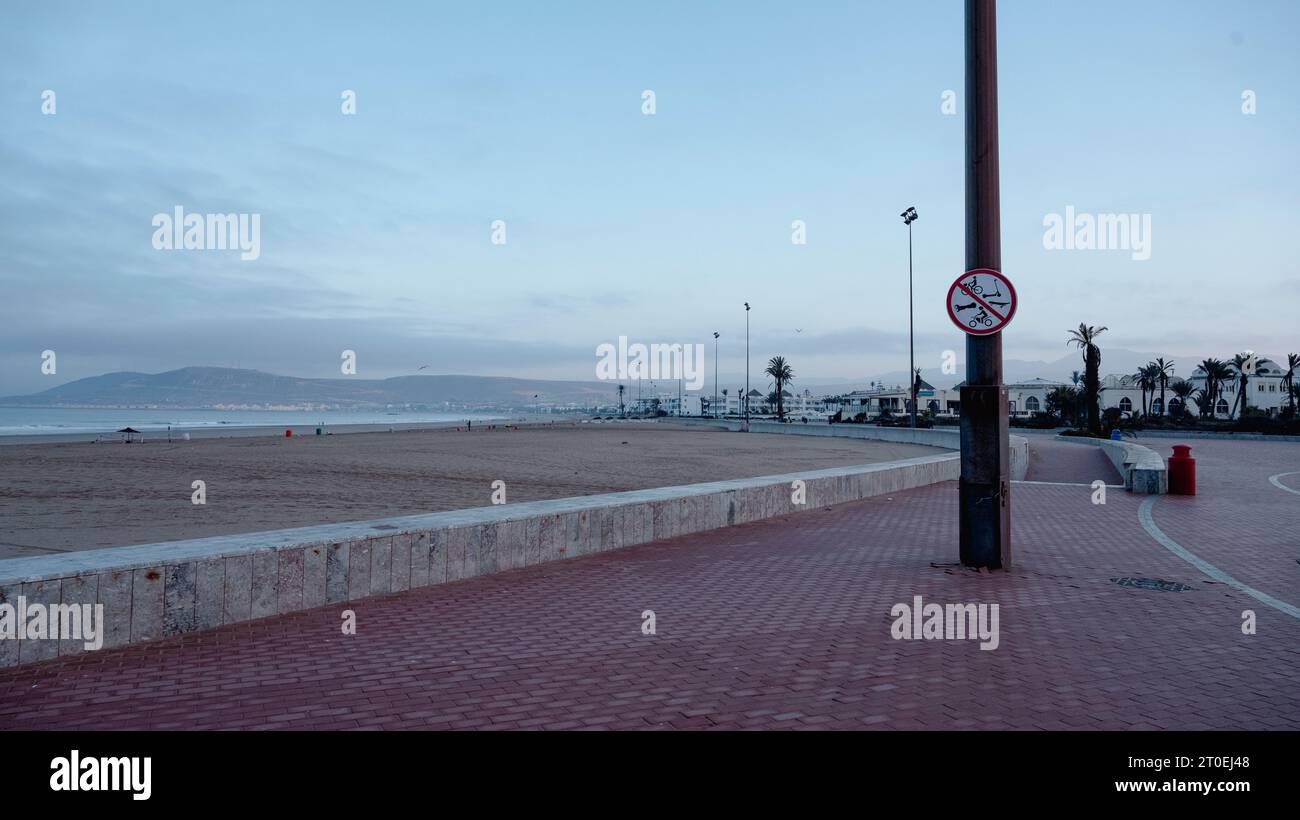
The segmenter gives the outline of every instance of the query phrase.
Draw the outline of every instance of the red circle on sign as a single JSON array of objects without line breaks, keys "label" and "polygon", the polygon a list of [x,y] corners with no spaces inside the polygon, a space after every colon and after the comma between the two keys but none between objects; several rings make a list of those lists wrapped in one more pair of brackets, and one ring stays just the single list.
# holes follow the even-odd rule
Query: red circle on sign
[{"label": "red circle on sign", "polygon": [[[967,271],[958,277],[952,284],[947,293],[946,309],[950,318],[959,329],[970,335],[991,335],[1004,329],[1014,316],[1018,301],[1014,286],[1001,272],[990,269],[981,268]],[[988,327],[973,327],[961,320],[953,310],[953,295],[962,285],[963,280],[968,277],[986,275],[994,278],[997,284],[1006,284],[1008,292],[1009,304],[1005,317],[985,301],[982,294],[977,294],[963,287],[962,293],[984,309],[983,313],[991,314],[1001,320]]]}]

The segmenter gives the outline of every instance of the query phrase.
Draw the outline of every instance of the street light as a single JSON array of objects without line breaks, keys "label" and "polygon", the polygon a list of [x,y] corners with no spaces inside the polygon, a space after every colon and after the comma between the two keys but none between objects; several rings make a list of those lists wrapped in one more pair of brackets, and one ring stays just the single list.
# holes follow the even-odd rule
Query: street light
[{"label": "street light", "polygon": [[718,340],[720,335],[717,331],[713,332],[713,337],[715,340],[715,389],[712,406],[716,414],[716,409],[718,397]]},{"label": "street light", "polygon": [[749,395],[750,389],[749,383],[750,367],[749,336],[749,316],[750,306],[748,302],[744,302],[746,314],[746,381],[744,401],[745,411],[745,421],[744,428],[747,432],[749,428],[749,409],[750,399]]},{"label": "street light", "polygon": [[913,297],[912,270],[912,223],[918,219],[918,215],[914,207],[910,206],[900,215],[908,228],[909,260],[909,374],[911,383],[909,390],[911,402],[910,424],[913,429],[917,427],[917,379],[914,361]]}]

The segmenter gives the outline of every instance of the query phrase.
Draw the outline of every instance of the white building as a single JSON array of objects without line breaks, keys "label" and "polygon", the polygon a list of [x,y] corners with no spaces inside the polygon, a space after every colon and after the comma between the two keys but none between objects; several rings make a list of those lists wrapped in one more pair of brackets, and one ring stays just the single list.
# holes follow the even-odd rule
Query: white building
[{"label": "white building", "polygon": [[[1286,369],[1271,359],[1261,357],[1256,360],[1255,374],[1247,374],[1247,394],[1245,403],[1247,407],[1256,408],[1270,415],[1277,415],[1289,402],[1286,384],[1284,380]],[[1231,378],[1221,385],[1214,412],[1215,417],[1223,418],[1240,416],[1241,407],[1239,393],[1241,376],[1239,371],[1228,362],[1233,374]],[[1205,370],[1198,365],[1189,379],[1198,390],[1203,390],[1206,385]],[[1199,407],[1194,400],[1189,400],[1189,410],[1194,414],[1199,414]]]},{"label": "white building", "polygon": [[1066,382],[1037,378],[1007,384],[1008,404],[1008,413],[1010,417],[1029,418],[1047,412],[1047,395],[1055,389],[1070,384]]},{"label": "white building", "polygon": [[[830,415],[839,409],[844,419],[851,419],[860,413],[865,413],[867,418],[876,418],[887,411],[891,416],[910,413],[908,389],[900,385],[889,387],[881,385],[825,399],[824,403]],[[917,395],[918,410],[921,414],[928,412],[941,416],[954,417],[959,414],[960,402],[959,386],[949,390],[938,389],[923,380],[919,383]]]},{"label": "white building", "polygon": [[[1248,376],[1246,405],[1276,416],[1289,402],[1285,377],[1286,369],[1271,359],[1258,357],[1254,374]],[[1136,376],[1111,374],[1102,379],[1099,403],[1103,411],[1112,408],[1118,409],[1126,416],[1143,413],[1143,391]],[[1221,385],[1213,414],[1217,419],[1240,416],[1240,372],[1228,362],[1233,375]],[[1163,415],[1160,399],[1160,388],[1157,384],[1154,390],[1147,390],[1145,396],[1149,412],[1154,415]],[[1188,379],[1198,391],[1206,388],[1205,370],[1198,365]],[[1180,401],[1166,386],[1165,395],[1171,413],[1177,411]],[[1200,407],[1193,397],[1188,399],[1188,411],[1193,415],[1199,415]],[[1168,383],[1176,382],[1179,377],[1171,376]]]},{"label": "white building", "polygon": [[[1103,412],[1107,409],[1118,408],[1125,417],[1143,413],[1143,392],[1136,377],[1132,375],[1109,374],[1100,380],[1100,384],[1098,404]],[[1145,398],[1149,404],[1152,400],[1152,393],[1148,391]],[[1159,398],[1159,386],[1154,393],[1157,405]],[[1167,399],[1171,394],[1166,390]]]},{"label": "white building", "polygon": [[[715,404],[713,397],[704,397],[710,406],[709,415],[743,416],[745,411],[744,400],[744,385],[738,388],[725,388],[727,394],[718,396]],[[749,393],[749,411],[751,416],[766,414],[766,397],[760,390],[751,386]],[[721,408],[721,413],[715,412],[715,408]]]}]

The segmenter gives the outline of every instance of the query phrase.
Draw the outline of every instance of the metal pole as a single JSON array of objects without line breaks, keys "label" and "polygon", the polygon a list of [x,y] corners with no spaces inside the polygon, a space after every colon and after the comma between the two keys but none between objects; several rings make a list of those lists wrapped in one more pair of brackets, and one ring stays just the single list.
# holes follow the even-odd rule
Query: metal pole
[{"label": "metal pole", "polygon": [[911,408],[910,417],[910,426],[914,429],[917,425],[916,401],[917,397],[914,356],[913,293],[912,246],[912,221],[907,222],[909,241],[909,391]]},{"label": "metal pole", "polygon": [[719,335],[716,331],[714,334],[715,342],[715,391],[712,404],[713,406],[715,416],[718,398],[718,341]]},{"label": "metal pole", "polygon": [[750,399],[749,395],[750,389],[749,383],[750,367],[749,332],[749,315],[750,307],[748,302],[745,302],[746,318],[746,383],[744,399],[745,417],[744,429],[748,432],[749,426],[749,407]]},{"label": "metal pole", "polygon": [[[1009,569],[1011,565],[1009,443],[1006,389],[1002,381],[1002,341],[1000,332],[984,336],[966,335],[967,381],[961,392],[960,561],[966,566]],[[965,151],[966,269],[987,268],[1000,271],[1000,214],[996,37],[996,0],[965,0],[965,80],[966,94]]]}]

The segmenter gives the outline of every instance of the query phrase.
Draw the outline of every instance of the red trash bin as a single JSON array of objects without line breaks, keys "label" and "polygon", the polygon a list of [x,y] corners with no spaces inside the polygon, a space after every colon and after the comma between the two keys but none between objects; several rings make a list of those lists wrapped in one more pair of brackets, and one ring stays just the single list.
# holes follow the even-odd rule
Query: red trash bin
[{"label": "red trash bin", "polygon": [[1190,457],[1190,446],[1184,445],[1173,445],[1173,454],[1168,460],[1168,493],[1173,494],[1196,495],[1196,460]]}]

